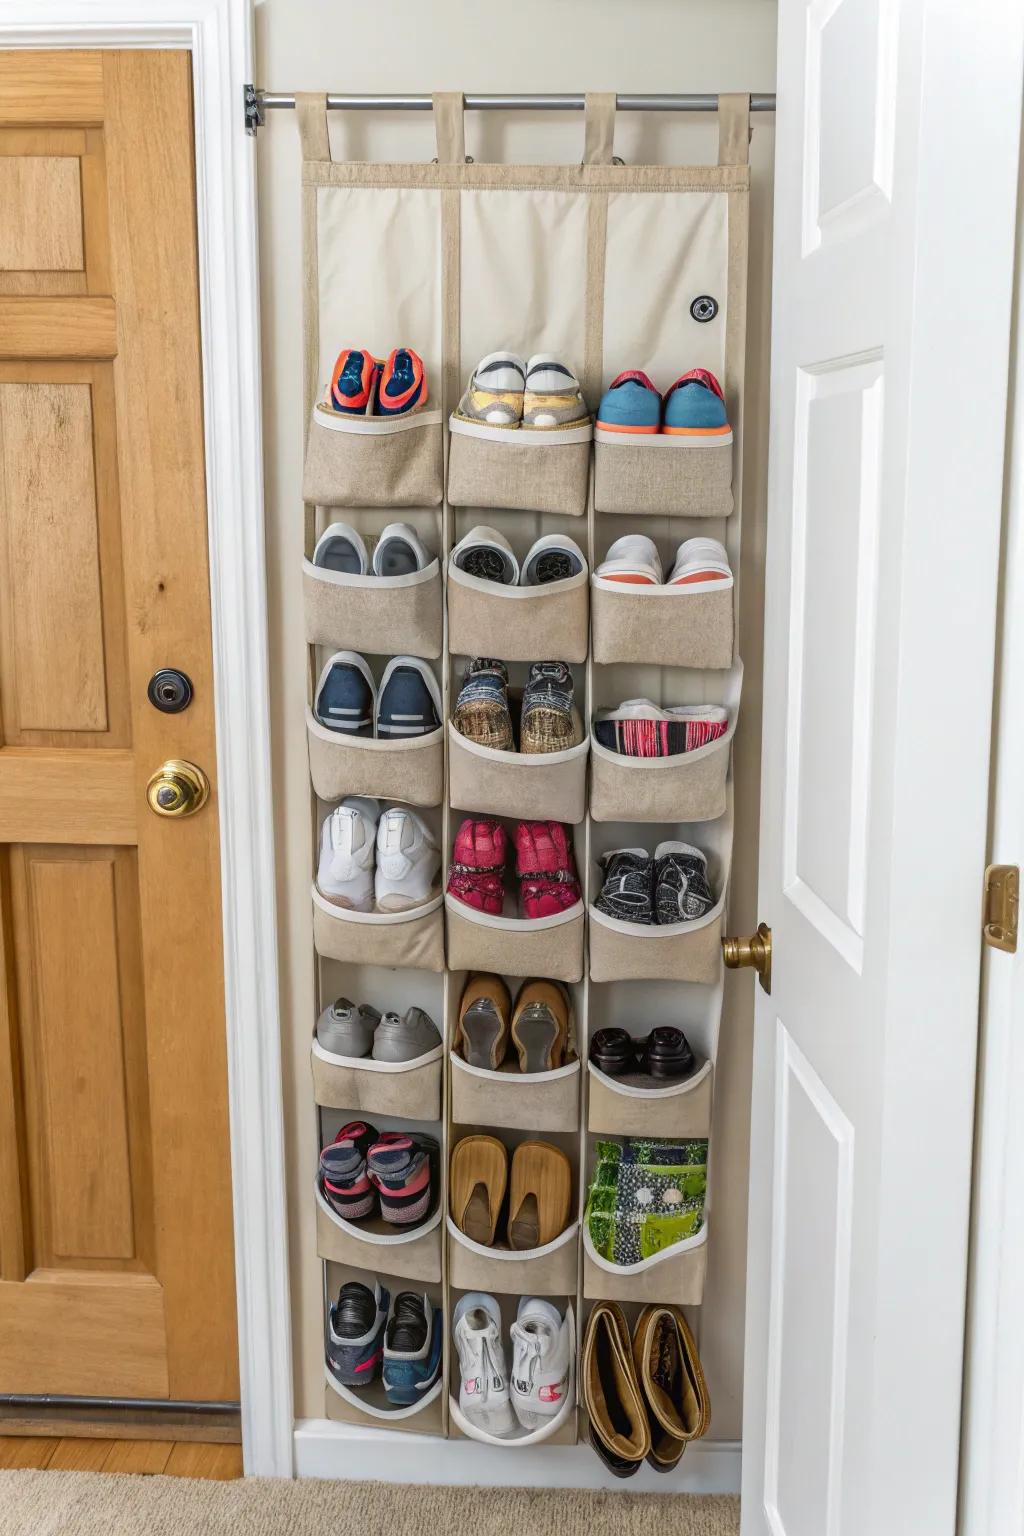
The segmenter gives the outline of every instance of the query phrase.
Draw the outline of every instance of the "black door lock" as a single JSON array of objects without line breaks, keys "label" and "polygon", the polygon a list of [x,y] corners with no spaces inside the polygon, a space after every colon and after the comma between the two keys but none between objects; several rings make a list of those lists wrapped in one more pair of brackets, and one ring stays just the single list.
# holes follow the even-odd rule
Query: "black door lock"
[{"label": "black door lock", "polygon": [[150,680],[148,687],[148,697],[153,706],[162,712],[170,714],[176,714],[186,709],[192,701],[193,693],[193,685],[188,675],[176,668],[163,668],[156,672]]}]

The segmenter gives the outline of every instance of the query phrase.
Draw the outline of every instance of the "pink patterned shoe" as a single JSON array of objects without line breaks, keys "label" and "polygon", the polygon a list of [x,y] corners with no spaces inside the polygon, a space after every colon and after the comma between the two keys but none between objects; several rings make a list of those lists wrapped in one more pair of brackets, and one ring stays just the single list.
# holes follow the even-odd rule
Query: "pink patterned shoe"
[{"label": "pink patterned shoe", "polygon": [[496,916],[502,915],[504,903],[504,890],[501,875],[491,872],[476,872],[453,867],[450,873],[447,888],[448,892],[465,904],[477,910]]},{"label": "pink patterned shoe", "polygon": [[465,818],[456,836],[447,887],[448,892],[470,907],[490,915],[501,916],[504,904],[503,872],[507,850],[507,838],[504,827],[493,819]]},{"label": "pink patterned shoe", "polygon": [[516,872],[520,882],[519,902],[522,915],[527,918],[548,917],[564,911],[582,899],[567,830],[561,823],[549,822],[520,822],[515,829],[516,855]]}]

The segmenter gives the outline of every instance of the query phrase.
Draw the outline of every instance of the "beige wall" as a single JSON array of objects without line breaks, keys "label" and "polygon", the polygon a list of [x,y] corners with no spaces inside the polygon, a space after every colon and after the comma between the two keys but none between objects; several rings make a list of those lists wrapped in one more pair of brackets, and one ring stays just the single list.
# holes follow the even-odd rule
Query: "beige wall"
[{"label": "beige wall", "polygon": [[[772,0],[522,0],[503,8],[472,0],[396,0],[359,7],[350,0],[257,0],[257,79],[265,88],[355,91],[769,91],[774,89],[776,8]],[[302,543],[301,452],[303,438],[298,138],[293,114],[275,112],[259,137],[265,462],[275,786],[293,1332],[297,1417],[323,1416],[320,1266],[315,1253],[312,1184],[316,1148],[308,1054],[314,1006],[309,909],[309,791],[304,730],[305,670],[299,567]],[[733,931],[751,931],[754,923],[761,605],[767,406],[772,119],[758,118],[752,146],[751,254],[741,643],[747,678],[736,757],[737,808]],[[751,1007],[750,976],[731,979],[719,1053],[714,1141],[715,1198],[710,1275],[702,1321],[702,1350],[711,1383],[714,1439],[738,1439],[740,1431]],[[540,115],[470,114],[466,149],[478,160],[573,162],[582,158],[582,119],[577,113]],[[628,162],[698,163],[715,159],[717,131],[713,120],[660,115],[623,117],[615,148]],[[365,159],[427,159],[435,152],[428,114],[350,114],[332,124],[334,155]]]}]

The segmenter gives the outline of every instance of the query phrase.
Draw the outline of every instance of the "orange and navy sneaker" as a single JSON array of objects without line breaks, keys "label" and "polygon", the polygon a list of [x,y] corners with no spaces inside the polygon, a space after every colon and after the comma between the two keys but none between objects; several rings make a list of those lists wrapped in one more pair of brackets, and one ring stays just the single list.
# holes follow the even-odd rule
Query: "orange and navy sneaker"
[{"label": "orange and navy sneaker", "polygon": [[706,369],[696,368],[685,373],[671,385],[664,398],[662,431],[667,434],[712,439],[718,442],[731,439],[723,391],[715,375]]},{"label": "orange and navy sneaker", "polygon": [[392,350],[383,365],[379,380],[377,402],[377,410],[379,415],[390,415],[410,412],[424,405],[428,397],[427,377],[422,360],[415,352],[407,348],[400,348]]},{"label": "orange and navy sneaker", "polygon": [[335,411],[347,414],[371,415],[377,382],[382,364],[364,349],[344,348],[337,358],[332,375],[329,397],[329,406]]}]

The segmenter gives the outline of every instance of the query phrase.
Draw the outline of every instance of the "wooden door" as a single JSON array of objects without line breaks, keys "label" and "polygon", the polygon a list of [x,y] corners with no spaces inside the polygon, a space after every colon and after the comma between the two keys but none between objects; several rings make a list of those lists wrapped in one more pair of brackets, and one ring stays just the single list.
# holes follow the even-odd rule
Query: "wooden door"
[{"label": "wooden door", "polygon": [[743,1536],[952,1536],[956,1522],[986,820],[1024,26],[1021,7],[987,8],[985,27],[961,7],[904,0],[782,0],[779,9],[778,128],[759,916],[773,929],[772,995],[757,989],[752,1106],[742,1513]]},{"label": "wooden door", "polygon": [[[226,1401],[238,1398],[198,301],[190,59],[182,51],[0,53],[0,1105],[0,1391]],[[164,819],[147,806],[146,781],[169,758],[200,764],[214,785],[210,803],[191,817]],[[181,668],[194,682],[194,701],[181,713],[161,713],[146,697],[150,677],[162,667]]]}]

